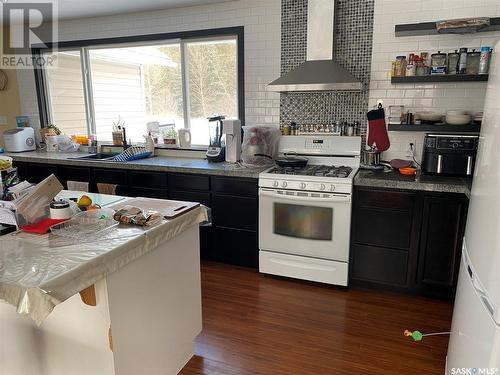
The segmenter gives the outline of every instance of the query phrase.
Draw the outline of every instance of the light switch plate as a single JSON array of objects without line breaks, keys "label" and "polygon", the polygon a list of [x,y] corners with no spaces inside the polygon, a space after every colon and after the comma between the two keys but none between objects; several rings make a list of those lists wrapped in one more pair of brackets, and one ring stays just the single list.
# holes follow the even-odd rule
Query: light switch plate
[{"label": "light switch plate", "polygon": [[6,116],[0,115],[0,126],[3,125],[7,125],[7,120]]}]

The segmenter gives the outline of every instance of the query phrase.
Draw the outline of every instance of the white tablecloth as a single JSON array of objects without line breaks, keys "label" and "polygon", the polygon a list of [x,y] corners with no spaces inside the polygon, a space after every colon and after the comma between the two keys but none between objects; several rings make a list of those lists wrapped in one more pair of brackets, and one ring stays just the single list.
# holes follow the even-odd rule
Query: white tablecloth
[{"label": "white tablecloth", "polygon": [[191,226],[208,220],[207,208],[200,206],[174,219],[166,221],[155,227],[138,232],[123,230],[124,236],[120,238],[75,242],[62,241],[52,235],[37,236],[15,233],[0,237],[0,298],[17,308],[18,313],[28,315],[39,325],[51,312],[55,306],[81,291],[173,238]]}]

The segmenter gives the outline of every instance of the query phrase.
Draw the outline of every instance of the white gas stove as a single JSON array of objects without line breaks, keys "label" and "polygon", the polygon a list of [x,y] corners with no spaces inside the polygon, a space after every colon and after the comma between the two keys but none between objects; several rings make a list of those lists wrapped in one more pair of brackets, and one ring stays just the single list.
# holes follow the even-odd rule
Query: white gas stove
[{"label": "white gas stove", "polygon": [[279,151],[281,156],[290,154],[306,157],[309,165],[301,169],[273,167],[259,175],[259,272],[347,286],[348,271],[352,189],[353,179],[359,168],[361,137],[309,136],[290,136],[281,138]]}]

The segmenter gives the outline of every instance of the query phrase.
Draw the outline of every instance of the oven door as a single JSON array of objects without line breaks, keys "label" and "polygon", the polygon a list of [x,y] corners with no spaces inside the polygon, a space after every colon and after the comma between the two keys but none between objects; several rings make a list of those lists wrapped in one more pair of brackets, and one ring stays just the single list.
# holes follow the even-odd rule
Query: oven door
[{"label": "oven door", "polygon": [[351,195],[328,193],[317,193],[274,189],[260,188],[259,193],[259,248],[264,250],[347,262],[349,257],[349,248],[351,213]]}]

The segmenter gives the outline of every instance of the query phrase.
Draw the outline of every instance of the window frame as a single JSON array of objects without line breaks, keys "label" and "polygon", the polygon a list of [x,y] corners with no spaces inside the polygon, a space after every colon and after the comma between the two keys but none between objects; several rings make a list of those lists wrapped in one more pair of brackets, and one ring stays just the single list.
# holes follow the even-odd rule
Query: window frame
[{"label": "window frame", "polygon": [[[238,116],[243,126],[245,122],[244,60],[244,26],[166,33],[129,36],[58,42],[32,46],[32,56],[37,58],[55,49],[59,51],[70,50],[79,50],[80,53],[87,124],[87,134],[94,134],[96,129],[95,112],[93,106],[91,68],[89,70],[90,58],[89,50],[96,49],[126,47],[179,43],[181,50],[181,63],[183,95],[184,127],[190,128],[190,119],[189,88],[185,60],[187,44],[191,42],[197,42],[205,40],[222,40],[235,37],[237,44],[237,74]],[[34,72],[38,106],[41,128],[47,127],[51,122],[51,101],[44,67],[34,66]]]}]

